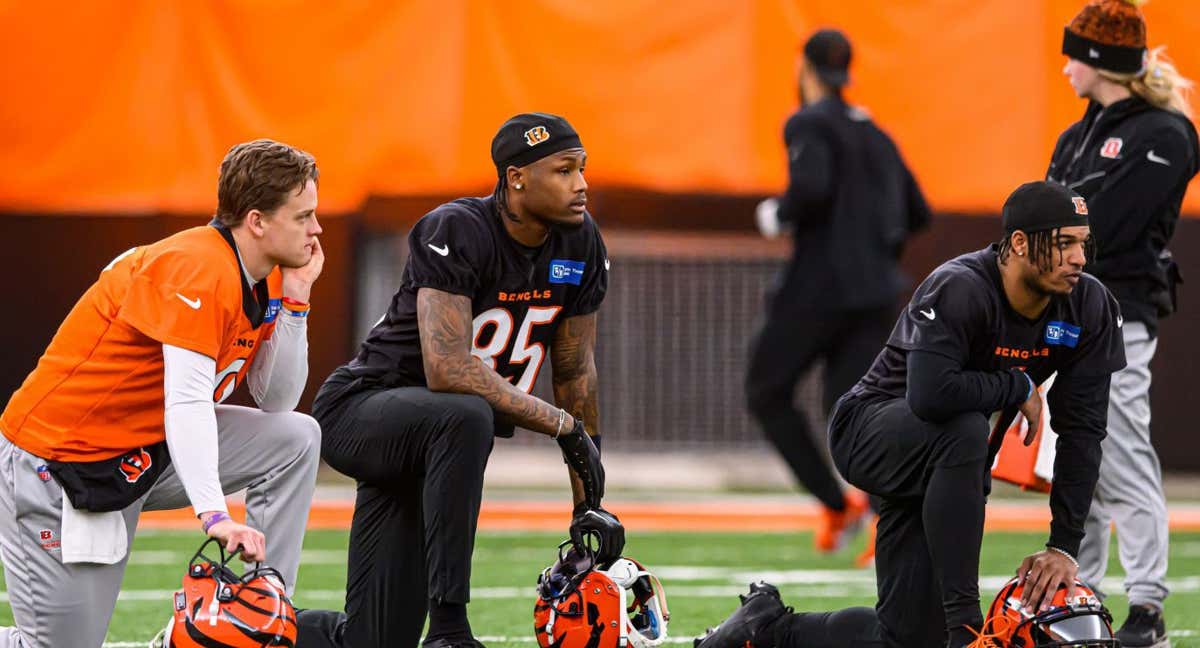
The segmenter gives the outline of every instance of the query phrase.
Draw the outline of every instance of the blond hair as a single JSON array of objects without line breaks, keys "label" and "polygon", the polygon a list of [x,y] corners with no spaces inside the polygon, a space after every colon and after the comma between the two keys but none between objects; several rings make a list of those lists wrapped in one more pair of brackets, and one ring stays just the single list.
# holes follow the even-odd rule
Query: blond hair
[{"label": "blond hair", "polygon": [[1101,69],[1098,73],[1104,78],[1126,86],[1133,92],[1155,107],[1178,112],[1190,119],[1194,114],[1189,100],[1194,83],[1181,75],[1170,59],[1165,54],[1165,46],[1160,46],[1148,51],[1145,67],[1141,72],[1130,74],[1117,73]]}]

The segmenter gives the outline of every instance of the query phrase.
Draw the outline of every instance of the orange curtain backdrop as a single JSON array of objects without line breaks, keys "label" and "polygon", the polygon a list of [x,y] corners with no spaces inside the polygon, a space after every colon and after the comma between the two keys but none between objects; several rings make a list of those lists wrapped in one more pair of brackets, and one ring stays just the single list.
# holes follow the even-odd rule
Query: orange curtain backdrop
[{"label": "orange curtain backdrop", "polygon": [[[499,123],[515,112],[535,110],[563,113],[580,129],[590,157],[588,175],[594,185],[629,186],[672,192],[768,193],[781,190],[786,180],[780,127],[795,105],[795,53],[805,34],[821,25],[843,27],[856,45],[850,98],[866,106],[901,145],[937,210],[995,213],[1012,186],[1042,175],[1057,134],[1083,112],[1061,73],[1060,30],[1083,3],[1069,0],[864,0],[744,1],[413,0],[408,2],[313,3],[285,0],[34,3],[0,0],[0,210],[116,212],[205,211],[213,208],[218,163],[230,144],[258,137],[278,138],[313,152],[322,168],[321,200],[324,211],[352,211],[370,193],[407,195],[477,192],[493,184],[488,144]],[[1200,11],[1193,0],[1156,0],[1145,7],[1152,46],[1165,43],[1185,74],[1200,76]],[[1200,214],[1200,190],[1192,189],[1186,208]]]}]

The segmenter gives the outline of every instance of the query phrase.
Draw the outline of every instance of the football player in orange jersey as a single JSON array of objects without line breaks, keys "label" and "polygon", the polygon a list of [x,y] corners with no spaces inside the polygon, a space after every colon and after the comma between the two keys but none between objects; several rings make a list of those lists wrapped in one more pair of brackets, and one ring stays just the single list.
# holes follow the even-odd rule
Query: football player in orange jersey
[{"label": "football player in orange jersey", "polygon": [[[192,507],[202,531],[249,560],[266,562],[280,571],[292,592],[319,459],[320,429],[313,418],[294,412],[307,377],[307,315],[310,290],[324,263],[316,215],[318,170],[311,155],[276,141],[259,140],[234,146],[221,164],[216,218],[210,223],[122,253],[107,266],[66,317],[38,364],[0,415],[0,547],[16,627],[0,629],[0,646],[98,648],[105,638],[140,511]],[[230,518],[223,495],[246,489],[246,525]],[[219,405],[245,380],[259,408]]]}]

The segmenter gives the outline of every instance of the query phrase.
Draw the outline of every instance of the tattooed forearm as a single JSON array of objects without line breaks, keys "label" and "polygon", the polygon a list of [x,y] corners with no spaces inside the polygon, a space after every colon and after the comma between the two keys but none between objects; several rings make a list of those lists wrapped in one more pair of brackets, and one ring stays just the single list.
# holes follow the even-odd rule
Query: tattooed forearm
[{"label": "tattooed forearm", "polygon": [[[594,357],[594,349],[596,338],[596,313],[568,318],[558,329],[551,350],[555,403],[583,422],[588,433],[594,436],[600,434],[598,402],[598,380]],[[579,504],[585,500],[583,485],[572,472],[570,476],[574,503]]]},{"label": "tattooed forearm", "polygon": [[472,321],[469,298],[429,288],[420,288],[417,297],[418,324],[427,386],[433,391],[473,394],[483,397],[497,413],[528,429],[553,436],[558,428],[559,408],[520,390],[470,354],[472,330]]},{"label": "tattooed forearm", "polygon": [[597,373],[594,358],[594,350],[596,339],[596,313],[573,317],[564,321],[557,331],[551,351],[555,400],[557,404],[576,417],[583,420],[588,431],[594,435],[599,433],[599,425]]}]

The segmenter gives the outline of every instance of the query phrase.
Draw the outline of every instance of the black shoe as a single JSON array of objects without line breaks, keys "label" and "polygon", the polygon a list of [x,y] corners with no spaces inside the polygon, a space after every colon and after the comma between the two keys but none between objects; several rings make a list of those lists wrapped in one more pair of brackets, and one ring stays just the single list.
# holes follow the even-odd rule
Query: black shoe
[{"label": "black shoe", "polygon": [[750,584],[748,596],[739,595],[741,605],[722,623],[694,640],[694,648],[773,648],[773,638],[767,630],[770,625],[787,613],[791,613],[792,609],[784,606],[777,588],[770,584],[760,581]]},{"label": "black shoe", "polygon": [[1169,648],[1170,644],[1161,610],[1146,605],[1131,605],[1128,616],[1116,635],[1123,647],[1128,648]]},{"label": "black shoe", "polygon": [[422,648],[485,648],[485,646],[473,637],[442,637],[432,640],[426,640],[421,644]]}]

